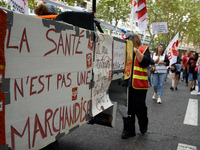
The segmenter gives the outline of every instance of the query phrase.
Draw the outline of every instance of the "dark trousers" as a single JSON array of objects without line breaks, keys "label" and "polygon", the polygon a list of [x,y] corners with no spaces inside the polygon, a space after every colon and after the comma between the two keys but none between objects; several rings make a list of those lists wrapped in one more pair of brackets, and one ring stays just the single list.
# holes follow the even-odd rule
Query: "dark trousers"
[{"label": "dark trousers", "polygon": [[186,83],[187,85],[188,83],[188,76],[189,76],[187,72],[187,68],[185,68],[185,70],[183,72],[183,79],[185,79]]},{"label": "dark trousers", "polygon": [[146,101],[145,103],[146,99],[147,90],[140,90],[134,89],[131,87],[129,87],[129,93],[128,110],[128,114],[132,116],[131,117],[135,125],[135,116],[137,116],[139,127],[141,132],[142,131],[146,128],[147,128],[148,124],[147,110],[146,103]]}]

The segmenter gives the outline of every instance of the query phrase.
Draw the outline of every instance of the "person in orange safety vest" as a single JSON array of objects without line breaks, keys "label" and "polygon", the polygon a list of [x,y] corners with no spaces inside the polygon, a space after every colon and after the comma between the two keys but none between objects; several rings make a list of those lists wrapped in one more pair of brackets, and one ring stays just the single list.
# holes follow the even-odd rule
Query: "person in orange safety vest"
[{"label": "person in orange safety vest", "polygon": [[139,36],[135,35],[134,41],[133,56],[133,65],[131,79],[131,86],[127,89],[129,90],[128,95],[128,117],[123,117],[124,128],[122,134],[121,138],[124,139],[135,136],[136,135],[135,128],[135,116],[137,116],[139,127],[141,133],[144,134],[147,132],[148,126],[147,108],[146,105],[146,96],[148,88],[148,80],[147,67],[149,66],[150,62],[150,54],[149,50],[147,46],[141,46],[141,41]]}]

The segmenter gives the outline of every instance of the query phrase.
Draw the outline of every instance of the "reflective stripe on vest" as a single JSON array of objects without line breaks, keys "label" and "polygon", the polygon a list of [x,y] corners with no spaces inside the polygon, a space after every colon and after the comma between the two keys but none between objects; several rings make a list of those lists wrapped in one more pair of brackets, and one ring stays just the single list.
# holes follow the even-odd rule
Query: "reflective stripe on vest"
[{"label": "reflective stripe on vest", "polygon": [[[135,55],[134,62],[133,74],[132,81],[132,87],[136,89],[148,89],[148,80],[147,67],[144,68],[140,66],[140,65]],[[140,52],[144,54],[148,47],[146,46],[141,46],[139,49]]]}]

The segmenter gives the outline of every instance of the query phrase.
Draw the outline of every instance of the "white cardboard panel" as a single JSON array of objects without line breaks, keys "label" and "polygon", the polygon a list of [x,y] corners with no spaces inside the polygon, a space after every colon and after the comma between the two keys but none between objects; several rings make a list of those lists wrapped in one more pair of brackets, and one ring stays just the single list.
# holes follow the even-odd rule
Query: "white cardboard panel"
[{"label": "white cardboard panel", "polygon": [[126,48],[126,44],[125,42],[121,42],[116,40],[114,40],[113,56],[113,71],[124,70],[125,64],[125,58]]},{"label": "white cardboard panel", "polygon": [[[13,22],[9,38],[9,30],[7,30],[7,35],[5,41],[5,57],[6,63],[5,78],[10,78],[10,104],[6,105],[5,111],[6,137],[6,143],[13,149],[39,149],[53,142],[59,133],[68,133],[70,129],[85,122],[85,118],[89,110],[89,105],[91,102],[91,91],[89,88],[89,84],[92,77],[92,52],[88,45],[90,39],[86,37],[86,30],[80,28],[78,37],[76,34],[76,30],[63,30],[59,33],[54,32],[55,28],[52,24],[49,28],[44,26],[42,19],[30,16],[14,13]],[[75,49],[74,54],[67,54],[63,53],[62,46],[65,48],[66,44],[66,35],[68,38],[68,42],[67,47],[71,43],[70,50]],[[59,45],[60,48],[48,55],[44,55]],[[69,39],[71,35],[71,41]]]},{"label": "white cardboard panel", "polygon": [[112,104],[108,94],[107,93],[111,80],[112,76],[112,59],[113,61],[112,52],[112,47],[113,39],[111,36],[103,34],[99,34],[98,39],[98,44],[96,45],[95,56],[95,60],[93,64],[94,80],[94,87],[92,90],[92,112],[93,116],[97,115],[105,109],[106,109],[112,106],[114,104]]},{"label": "white cardboard panel", "polygon": [[[86,59],[87,54],[92,52],[88,47],[89,38],[86,38],[86,30],[80,28],[80,35],[76,36],[76,30],[63,30],[59,33],[55,33],[55,26],[52,25],[48,28],[43,25],[42,19],[31,16],[23,15],[14,13],[14,18],[13,25],[10,31],[10,38],[8,35],[8,29],[7,34],[5,41],[5,45],[6,67],[6,72],[5,76],[8,78],[14,78],[31,76],[40,75],[42,71],[44,75],[53,74],[64,72],[75,72],[79,70],[84,70],[83,67],[86,68],[87,64]],[[53,50],[53,52],[47,55],[46,54]],[[9,48],[13,46],[18,48]],[[70,54],[67,52],[70,48]],[[47,68],[45,70],[42,68]],[[59,25],[60,23],[56,23]],[[12,72],[15,71],[15,73]]]}]

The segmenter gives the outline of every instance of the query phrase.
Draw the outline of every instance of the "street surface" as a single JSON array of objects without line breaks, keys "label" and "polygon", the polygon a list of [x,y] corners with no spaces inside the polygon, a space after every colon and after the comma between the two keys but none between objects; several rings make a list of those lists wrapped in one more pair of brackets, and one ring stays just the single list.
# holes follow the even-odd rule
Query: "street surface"
[{"label": "street surface", "polygon": [[149,88],[146,101],[148,109],[148,113],[149,121],[148,131],[145,135],[141,135],[138,128],[138,124],[136,122],[136,129],[137,135],[126,140],[121,139],[121,135],[123,128],[123,124],[121,116],[118,114],[116,119],[116,123],[114,128],[98,125],[91,125],[85,124],[80,127],[71,133],[66,135],[59,140],[59,145],[61,150],[195,150],[200,149],[200,116],[199,109],[200,96],[195,95],[197,91],[190,92],[188,87],[186,87],[184,82],[180,81],[178,88],[178,91],[170,91],[171,81],[171,74],[169,74],[168,77],[169,78],[165,84],[164,90],[162,98],[162,104],[157,104],[155,100],[152,100],[153,90],[152,86]]}]

